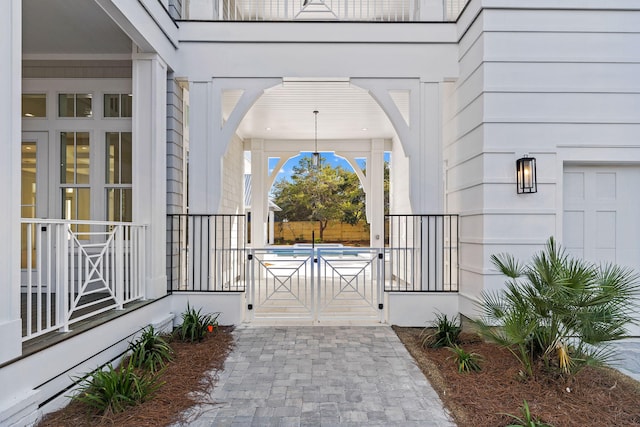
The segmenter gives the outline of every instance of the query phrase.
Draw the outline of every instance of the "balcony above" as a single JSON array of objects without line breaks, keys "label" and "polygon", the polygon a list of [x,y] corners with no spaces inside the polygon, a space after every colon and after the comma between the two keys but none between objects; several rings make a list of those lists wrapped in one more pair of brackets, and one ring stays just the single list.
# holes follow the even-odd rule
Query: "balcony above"
[{"label": "balcony above", "polygon": [[223,21],[342,21],[351,22],[355,21],[370,22],[451,22],[455,21],[469,0],[190,0],[186,13],[186,20]]}]

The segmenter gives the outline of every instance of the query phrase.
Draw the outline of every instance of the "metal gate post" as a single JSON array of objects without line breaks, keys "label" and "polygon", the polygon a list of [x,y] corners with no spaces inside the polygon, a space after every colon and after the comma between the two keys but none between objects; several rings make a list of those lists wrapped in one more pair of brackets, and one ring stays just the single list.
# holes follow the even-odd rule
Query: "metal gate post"
[{"label": "metal gate post", "polygon": [[379,248],[377,256],[377,278],[376,282],[377,296],[379,311],[379,322],[384,323],[385,319],[384,312],[385,314],[384,305],[384,290],[383,292],[385,277],[384,264],[385,260],[384,253],[384,248]]},{"label": "metal gate post", "polygon": [[250,321],[254,320],[255,316],[255,290],[256,286],[255,279],[255,253],[253,249],[249,249],[247,256],[247,267],[249,270],[247,275],[248,279],[247,306],[247,316]]},{"label": "metal gate post", "polygon": [[[314,247],[312,245],[310,258],[311,269],[311,302],[313,317],[313,322],[316,323],[319,321],[319,316],[321,300],[320,289],[320,271],[321,253],[319,248],[317,251],[317,259],[316,256],[316,252]],[[317,290],[317,297],[316,299],[315,287],[315,283],[316,275],[314,274],[315,270],[316,258],[318,264],[317,275],[318,273],[317,282],[318,283]]]}]

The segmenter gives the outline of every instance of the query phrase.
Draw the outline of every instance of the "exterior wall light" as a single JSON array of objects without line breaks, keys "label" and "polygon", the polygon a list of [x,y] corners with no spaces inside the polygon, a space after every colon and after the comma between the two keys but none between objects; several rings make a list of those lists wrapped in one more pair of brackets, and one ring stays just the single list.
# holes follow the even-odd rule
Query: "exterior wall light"
[{"label": "exterior wall light", "polygon": [[517,192],[518,194],[527,193],[537,193],[536,159],[525,154],[524,156],[516,161]]}]

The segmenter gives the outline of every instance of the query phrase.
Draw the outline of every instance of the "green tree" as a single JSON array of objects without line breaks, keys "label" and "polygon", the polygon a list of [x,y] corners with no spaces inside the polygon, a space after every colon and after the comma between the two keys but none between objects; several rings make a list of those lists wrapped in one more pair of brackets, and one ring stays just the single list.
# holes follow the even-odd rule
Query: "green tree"
[{"label": "green tree", "polygon": [[318,221],[320,225],[320,239],[322,240],[329,221],[339,221],[355,224],[365,219],[365,196],[355,173],[346,171],[342,168],[334,168],[324,163],[322,157],[318,167],[313,168],[309,157],[302,157],[294,168],[290,180],[281,179],[275,183],[272,192],[275,203],[283,210],[278,213],[278,218],[293,221]]}]

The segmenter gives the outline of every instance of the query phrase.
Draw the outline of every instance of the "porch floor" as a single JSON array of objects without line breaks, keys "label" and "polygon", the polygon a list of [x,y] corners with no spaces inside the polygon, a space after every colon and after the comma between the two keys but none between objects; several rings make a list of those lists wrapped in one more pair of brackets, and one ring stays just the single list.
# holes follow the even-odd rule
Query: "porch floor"
[{"label": "porch floor", "polygon": [[[83,320],[77,322],[73,324],[69,332],[61,332],[53,331],[23,342],[22,347],[22,357],[26,357],[32,354],[47,348],[72,337],[92,328],[110,321],[116,318],[155,301],[156,300],[145,300],[143,301],[136,301],[125,304],[123,310],[112,309]],[[27,305],[27,297],[23,293],[21,302],[22,324],[22,329],[23,337],[26,332],[26,321],[25,316]],[[35,309],[36,302],[32,300],[32,324],[37,323]],[[55,311],[55,307],[51,307],[53,317]],[[55,301],[54,297],[51,301]]]}]

